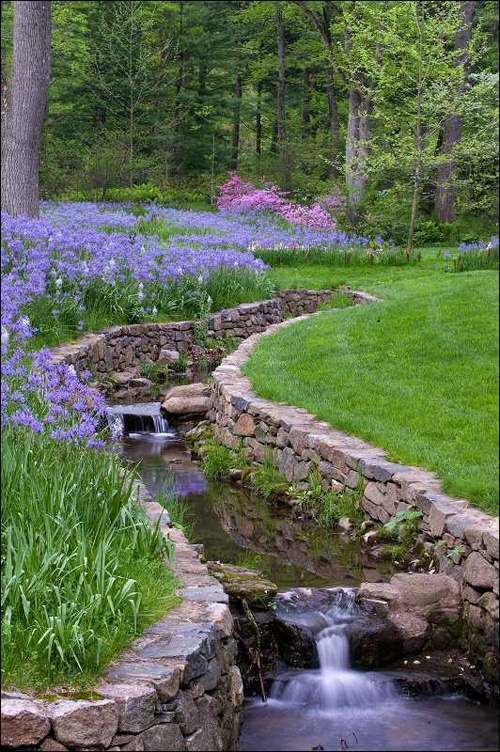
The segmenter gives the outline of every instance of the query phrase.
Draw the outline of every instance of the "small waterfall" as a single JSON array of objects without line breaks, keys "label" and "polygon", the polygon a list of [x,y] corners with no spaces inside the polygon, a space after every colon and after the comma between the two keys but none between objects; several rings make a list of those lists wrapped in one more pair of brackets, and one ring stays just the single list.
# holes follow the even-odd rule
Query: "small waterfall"
[{"label": "small waterfall", "polygon": [[166,418],[161,415],[153,415],[154,433],[170,433],[170,427]]},{"label": "small waterfall", "polygon": [[138,403],[130,405],[116,405],[107,408],[106,415],[111,437],[116,440],[122,437],[136,433],[143,434],[149,434],[161,436],[175,436],[166,418],[161,414],[160,407],[160,403]]},{"label": "small waterfall", "polygon": [[316,643],[320,667],[318,671],[303,671],[289,679],[275,681],[271,691],[271,699],[294,705],[306,705],[312,709],[330,712],[343,708],[360,708],[369,709],[397,696],[394,687],[390,681],[381,676],[350,669],[349,642],[347,632],[348,624],[359,616],[359,609],[355,602],[353,592],[345,589],[339,602],[326,611],[315,615],[322,617],[328,625],[320,630],[316,637]]}]

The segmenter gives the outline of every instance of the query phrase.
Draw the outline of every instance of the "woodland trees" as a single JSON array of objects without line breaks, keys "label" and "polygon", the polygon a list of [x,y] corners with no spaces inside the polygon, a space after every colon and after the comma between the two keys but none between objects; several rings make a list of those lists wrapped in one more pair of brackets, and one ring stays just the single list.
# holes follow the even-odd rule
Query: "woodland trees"
[{"label": "woodland trees", "polygon": [[[214,186],[233,169],[250,178],[273,181],[299,201],[334,194],[349,226],[401,235],[423,215],[444,222],[475,214],[494,219],[496,212],[497,149],[498,15],[494,0],[459,2],[421,0],[370,2],[359,0],[179,0],[174,2],[159,0],[53,0],[52,72],[47,120],[42,148],[41,188],[44,196],[92,194],[105,199],[109,188],[180,185],[213,198]],[[30,4],[2,2],[2,35],[3,81],[16,74],[11,44],[13,7]],[[44,67],[37,64],[37,77],[44,78]]]}]

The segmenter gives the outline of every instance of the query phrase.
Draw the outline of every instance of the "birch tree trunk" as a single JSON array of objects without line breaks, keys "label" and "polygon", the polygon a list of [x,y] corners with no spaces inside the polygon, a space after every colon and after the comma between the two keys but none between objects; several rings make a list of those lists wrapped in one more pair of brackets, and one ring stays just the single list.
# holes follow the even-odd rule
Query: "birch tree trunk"
[{"label": "birch tree trunk", "polygon": [[370,134],[370,104],[367,98],[363,96],[361,92],[356,89],[351,89],[349,93],[349,104],[345,162],[346,166],[346,184],[348,199],[348,208],[350,220],[355,221],[357,217],[359,205],[364,198],[367,181],[367,171],[368,149]]},{"label": "birch tree trunk", "polygon": [[17,0],[14,4],[13,52],[11,77],[7,85],[2,139],[1,162],[1,209],[13,215],[39,216],[39,177],[40,155],[43,125],[47,108],[48,88],[50,76],[50,51],[51,35],[50,2],[43,0]]},{"label": "birch tree trunk", "polygon": [[[456,195],[455,178],[455,162],[453,156],[454,149],[461,139],[462,125],[461,117],[456,114],[450,114],[446,119],[443,127],[441,145],[441,154],[450,155],[450,159],[439,166],[437,173],[435,200],[435,212],[438,219],[443,222],[452,222],[455,215],[455,199]],[[466,66],[468,61],[467,49],[471,36],[473,19],[476,11],[477,1],[461,2],[461,26],[455,38],[455,49],[463,52],[457,57],[457,65]]]}]

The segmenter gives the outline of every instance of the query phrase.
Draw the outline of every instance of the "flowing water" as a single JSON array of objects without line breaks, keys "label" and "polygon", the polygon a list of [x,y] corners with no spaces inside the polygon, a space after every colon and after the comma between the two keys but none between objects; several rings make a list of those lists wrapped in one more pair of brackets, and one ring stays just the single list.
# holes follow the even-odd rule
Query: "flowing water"
[{"label": "flowing water", "polygon": [[108,411],[108,422],[115,437],[121,437],[124,460],[138,465],[143,482],[153,495],[174,493],[185,499],[192,528],[192,541],[203,543],[206,558],[257,568],[276,583],[281,593],[299,587],[344,587],[344,597],[328,609],[305,613],[305,622],[316,625],[316,644],[319,661],[319,670],[284,670],[276,676],[267,703],[247,697],[243,710],[240,746],[242,752],[260,750],[498,750],[498,730],[496,713],[488,707],[473,703],[460,696],[407,698],[397,690],[389,673],[354,671],[350,665],[347,630],[350,623],[359,617],[351,588],[362,581],[386,578],[391,573],[366,559],[359,546],[331,533],[326,534],[309,521],[291,518],[289,509],[275,509],[262,499],[230,485],[208,482],[199,466],[192,461],[188,448],[161,414],[159,403],[115,406]]}]

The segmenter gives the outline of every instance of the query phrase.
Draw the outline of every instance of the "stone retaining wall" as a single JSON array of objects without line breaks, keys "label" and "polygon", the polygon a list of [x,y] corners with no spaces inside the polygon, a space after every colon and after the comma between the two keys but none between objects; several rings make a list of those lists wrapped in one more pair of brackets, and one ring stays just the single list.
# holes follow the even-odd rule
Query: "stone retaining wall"
[{"label": "stone retaining wall", "polygon": [[1,748],[52,750],[83,749],[130,750],[238,750],[240,708],[243,700],[243,687],[240,673],[235,663],[237,648],[233,635],[233,621],[223,588],[200,561],[196,550],[177,529],[171,527],[165,510],[150,498],[143,487],[139,487],[139,502],[153,523],[159,519],[162,533],[175,544],[175,571],[182,584],[182,602],[166,614],[166,618],[150,627],[109,668],[95,689],[102,699],[84,700],[61,699],[53,702],[37,700],[19,693],[2,692],[1,713]]},{"label": "stone retaining wall", "polygon": [[274,299],[252,303],[242,304],[234,308],[223,310],[202,321],[184,321],[168,323],[147,323],[112,327],[100,333],[86,335],[77,342],[60,346],[52,350],[54,361],[73,364],[77,373],[88,370],[102,375],[136,368],[146,361],[158,361],[161,348],[166,348],[190,355],[197,344],[201,324],[208,337],[244,339],[257,332],[262,332],[271,324],[283,321],[287,316],[315,311],[320,304],[330,299],[333,291],[315,290],[281,290]]},{"label": "stone retaining wall", "polygon": [[[363,488],[362,506],[366,513],[375,520],[385,523],[396,513],[414,506],[422,512],[420,527],[424,544],[438,556],[440,571],[453,576],[460,584],[468,641],[472,656],[479,656],[489,679],[497,682],[499,597],[498,582],[499,554],[499,530],[498,521],[470,505],[466,500],[451,498],[443,493],[439,479],[425,470],[388,461],[383,451],[317,420],[305,410],[275,403],[255,396],[241,369],[261,337],[274,333],[282,326],[292,325],[308,317],[303,316],[267,328],[266,333],[251,336],[213,372],[215,387],[210,418],[216,425],[217,438],[229,447],[236,447],[241,440],[252,459],[261,463],[267,450],[273,451],[277,467],[290,482],[306,482],[312,467],[318,467],[326,489]],[[367,302],[366,297],[361,294],[359,300]]]}]

